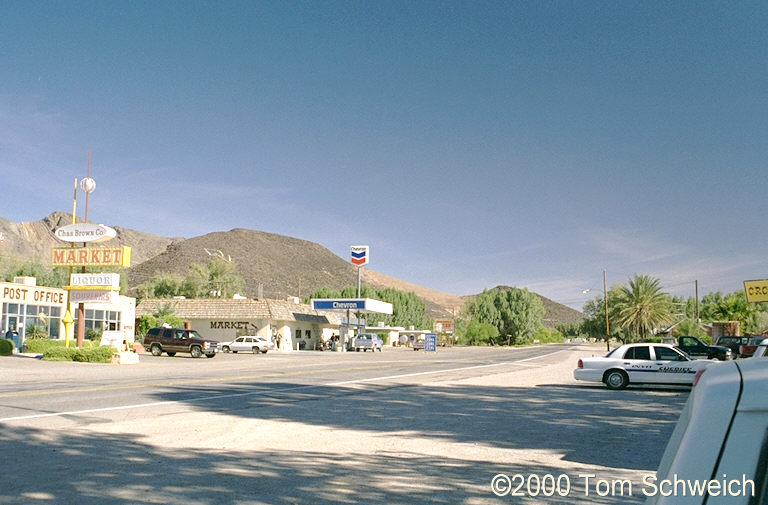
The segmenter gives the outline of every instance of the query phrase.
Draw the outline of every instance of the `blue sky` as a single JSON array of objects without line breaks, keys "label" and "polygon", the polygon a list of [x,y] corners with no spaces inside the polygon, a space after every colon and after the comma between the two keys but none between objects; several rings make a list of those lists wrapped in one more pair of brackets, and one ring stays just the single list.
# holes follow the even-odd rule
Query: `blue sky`
[{"label": "blue sky", "polygon": [[637,273],[656,276],[671,294],[693,295],[693,281],[699,279],[701,293],[742,289],[742,280],[768,277],[767,195],[768,119],[768,5],[764,2],[570,2],[328,1],[306,2],[168,1],[23,2],[0,0],[0,216],[13,221],[35,221],[55,210],[71,211],[72,180],[85,176],[88,150],[92,152],[91,171],[97,185],[89,210],[91,220],[169,236],[189,237],[240,227],[283,234],[318,242],[345,259],[352,244],[370,244],[373,270],[442,291],[468,295],[499,284],[522,286],[577,308],[584,304],[583,288],[600,289],[604,267],[611,285]]}]

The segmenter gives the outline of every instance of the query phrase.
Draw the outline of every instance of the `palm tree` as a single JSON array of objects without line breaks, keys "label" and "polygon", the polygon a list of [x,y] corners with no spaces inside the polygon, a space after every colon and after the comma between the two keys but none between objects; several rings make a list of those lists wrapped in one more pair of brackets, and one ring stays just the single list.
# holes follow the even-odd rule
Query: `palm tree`
[{"label": "palm tree", "polygon": [[655,328],[671,323],[670,298],[660,290],[659,280],[649,276],[636,274],[633,278],[629,279],[627,285],[621,287],[621,296],[618,302],[618,322],[621,327],[630,330],[630,341],[634,335],[644,339],[650,336]]}]

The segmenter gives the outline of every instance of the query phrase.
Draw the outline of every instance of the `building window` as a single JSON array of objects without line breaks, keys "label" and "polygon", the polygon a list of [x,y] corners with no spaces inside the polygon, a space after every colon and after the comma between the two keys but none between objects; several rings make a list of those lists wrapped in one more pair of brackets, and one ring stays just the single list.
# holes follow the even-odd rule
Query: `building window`
[{"label": "building window", "polygon": [[59,333],[61,318],[61,307],[15,304],[3,303],[3,328],[7,329],[12,327],[18,330],[23,325],[25,332],[31,327],[35,326],[41,329],[47,334],[49,338],[59,338]]},{"label": "building window", "polygon": [[[84,312],[84,326],[85,330],[91,329],[104,331],[105,330],[120,330],[121,327],[120,322],[121,313],[118,311],[109,311],[90,309],[86,309]],[[77,318],[75,314],[75,325],[77,322]]]}]

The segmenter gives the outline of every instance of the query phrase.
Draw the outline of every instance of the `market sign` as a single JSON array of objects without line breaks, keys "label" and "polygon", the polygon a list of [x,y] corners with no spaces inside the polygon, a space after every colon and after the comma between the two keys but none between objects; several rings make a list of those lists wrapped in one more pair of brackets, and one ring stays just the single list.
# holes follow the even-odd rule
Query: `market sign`
[{"label": "market sign", "polygon": [[72,273],[70,279],[70,287],[73,288],[91,287],[114,288],[120,289],[120,275],[116,273]]},{"label": "market sign", "polygon": [[369,263],[369,246],[365,245],[360,245],[356,246],[350,246],[351,256],[351,263],[357,266],[361,266],[365,265]]},{"label": "market sign", "polygon": [[130,267],[131,247],[125,246],[108,248],[104,247],[62,248],[53,248],[51,255],[51,266],[55,267],[78,266],[93,266],[98,267],[105,266]]},{"label": "market sign", "polygon": [[101,224],[89,223],[77,223],[58,228],[55,232],[55,236],[62,241],[77,243],[82,242],[100,242],[109,240],[116,237],[117,233],[115,229],[106,226]]},{"label": "market sign", "polygon": [[768,301],[768,280],[751,280],[747,281],[744,281],[744,286],[746,297],[748,302],[764,302]]},{"label": "market sign", "polygon": [[119,294],[115,291],[109,290],[88,290],[86,291],[70,291],[70,303],[117,303]]}]

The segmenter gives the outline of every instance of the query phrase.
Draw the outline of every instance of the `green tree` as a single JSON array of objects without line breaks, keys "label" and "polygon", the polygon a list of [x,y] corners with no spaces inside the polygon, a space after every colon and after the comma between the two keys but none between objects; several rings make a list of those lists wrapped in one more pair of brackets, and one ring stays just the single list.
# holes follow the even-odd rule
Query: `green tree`
[{"label": "green tree", "polygon": [[500,340],[505,342],[509,345],[515,344],[535,334],[542,326],[541,321],[546,311],[540,298],[526,289],[512,288],[510,289],[485,291],[471,300],[468,304],[466,310],[470,317],[482,323],[491,324],[497,328]]},{"label": "green tree", "polygon": [[457,335],[459,339],[459,343],[465,345],[484,345],[486,344],[493,345],[499,335],[498,330],[494,325],[487,323],[483,323],[475,319],[473,319],[461,325],[457,328]]},{"label": "green tree", "polygon": [[649,276],[637,274],[629,279],[627,285],[622,287],[621,295],[618,301],[618,322],[621,327],[630,331],[629,340],[632,341],[636,338],[645,339],[652,335],[654,329],[671,322],[670,299],[661,289],[658,279]]},{"label": "green tree", "polygon": [[304,300],[305,303],[309,303],[310,299],[335,298],[340,298],[341,294],[339,291],[327,286],[322,286],[310,294],[309,297]]},{"label": "green tree", "polygon": [[66,286],[69,282],[67,269],[59,268],[50,268],[43,265],[39,259],[35,258],[21,263],[17,260],[11,260],[4,264],[2,277],[5,282],[12,282],[15,277],[27,276],[36,278],[37,285],[51,287],[61,287]]},{"label": "green tree", "polygon": [[171,298],[180,295],[184,279],[180,276],[167,272],[157,272],[155,276],[141,284],[137,288],[137,297],[141,299],[148,298]]},{"label": "green tree", "polygon": [[139,338],[143,337],[150,328],[161,326],[167,324],[172,327],[180,327],[183,323],[181,319],[176,315],[172,303],[156,303],[155,310],[152,314],[140,316],[138,322],[136,330],[136,334]]},{"label": "green tree", "polygon": [[758,333],[764,330],[764,323],[766,316],[762,315],[765,310],[765,305],[746,302],[746,295],[743,290],[739,290],[724,296],[720,291],[706,294],[701,301],[701,317],[704,322],[725,321],[739,321],[742,333]]},{"label": "green tree", "polygon": [[[606,329],[605,306],[604,296],[601,295],[585,303],[583,311],[586,317],[581,326],[582,333],[591,337],[603,340],[606,338]],[[627,331],[621,328],[618,322],[620,305],[619,301],[622,295],[622,286],[617,284],[612,286],[608,291],[608,321],[610,332],[610,338],[620,340],[623,342],[627,340]]]}]

